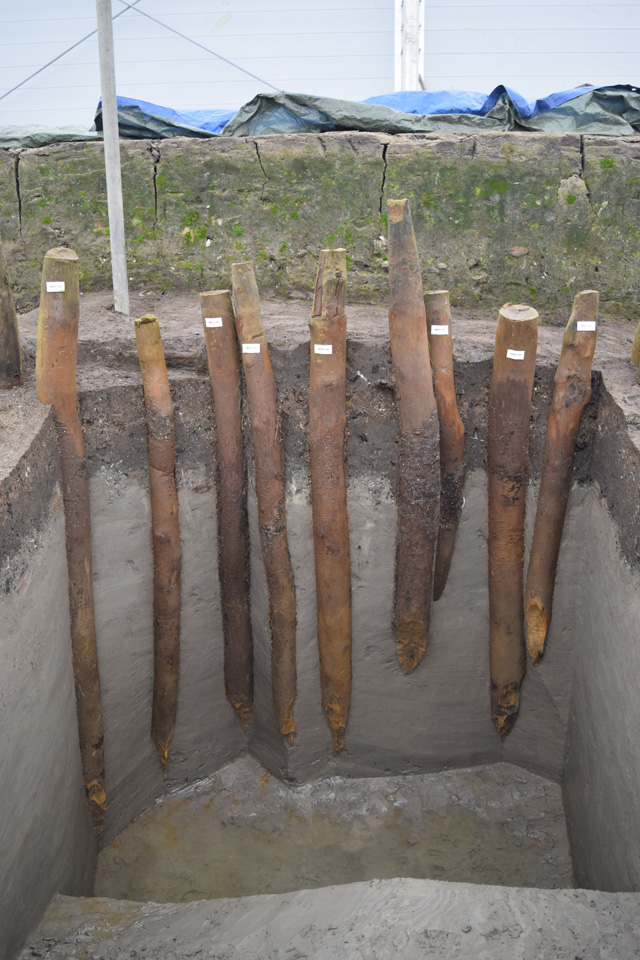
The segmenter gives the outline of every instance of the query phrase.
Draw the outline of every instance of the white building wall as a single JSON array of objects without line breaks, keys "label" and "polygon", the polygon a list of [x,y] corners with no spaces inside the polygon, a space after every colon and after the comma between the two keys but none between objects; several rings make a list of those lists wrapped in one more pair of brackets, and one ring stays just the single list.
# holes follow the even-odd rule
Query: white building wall
[{"label": "white building wall", "polygon": [[[396,11],[401,0],[231,0],[138,0],[139,8],[164,23],[156,24],[118,0],[113,0],[114,29],[118,94],[181,109],[235,108],[270,87],[172,33],[169,27],[194,39],[277,88],[356,100],[393,91]],[[640,83],[640,3],[527,3],[523,0],[443,2],[422,0],[425,27],[423,76],[427,89],[456,88],[488,92],[501,81],[531,98],[583,83]],[[95,29],[94,0],[0,0],[0,95]],[[94,35],[14,92],[0,100],[0,124],[91,124],[99,97],[97,42]]]},{"label": "white building wall", "polygon": [[[162,26],[129,9],[113,22],[118,94],[180,109],[234,109],[270,87],[170,32],[170,27],[195,40],[277,88],[356,100],[392,91],[394,74],[394,0],[242,0],[140,0],[139,7],[166,25]],[[0,94],[95,28],[94,0],[30,0],[16,4],[0,0]],[[12,95],[0,100],[0,124],[39,123],[48,124],[91,123],[99,97],[97,40],[94,35]],[[119,0],[111,0],[114,15],[125,7]]]},{"label": "white building wall", "polygon": [[589,4],[582,2],[536,3],[516,0],[488,3],[478,0],[439,2],[426,0],[424,77],[427,90],[466,89],[488,92],[501,82],[531,99],[585,83],[600,85],[611,83],[640,84],[640,4],[604,2]]}]

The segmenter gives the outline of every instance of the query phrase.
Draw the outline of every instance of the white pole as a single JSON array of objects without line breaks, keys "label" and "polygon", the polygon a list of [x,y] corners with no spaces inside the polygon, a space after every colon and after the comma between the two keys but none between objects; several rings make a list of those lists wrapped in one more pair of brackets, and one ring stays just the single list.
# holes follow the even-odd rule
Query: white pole
[{"label": "white pole", "polygon": [[129,315],[129,298],[126,256],[118,126],[111,0],[96,0],[96,6],[99,53],[105,164],[112,271],[115,311]]},{"label": "white pole", "polygon": [[423,17],[423,5],[422,0],[396,0],[395,39],[395,90],[417,90],[421,88],[420,77],[423,71],[422,65],[423,49],[422,37],[424,28]]}]

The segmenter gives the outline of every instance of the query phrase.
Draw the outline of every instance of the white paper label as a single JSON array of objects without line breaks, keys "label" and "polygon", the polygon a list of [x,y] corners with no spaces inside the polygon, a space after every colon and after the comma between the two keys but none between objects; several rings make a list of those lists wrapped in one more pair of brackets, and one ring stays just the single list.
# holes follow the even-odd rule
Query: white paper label
[{"label": "white paper label", "polygon": [[46,281],[46,292],[50,293],[61,292],[65,292],[65,281]]},{"label": "white paper label", "polygon": [[591,320],[589,321],[577,321],[577,331],[579,332],[596,331],[596,320]]},{"label": "white paper label", "polygon": [[254,354],[260,353],[260,343],[242,343],[242,350],[243,354],[249,354],[256,353]]},{"label": "white paper label", "polygon": [[508,349],[506,353],[507,358],[514,360],[524,360],[525,356],[525,350],[518,350]]},{"label": "white paper label", "polygon": [[210,317],[205,319],[205,327],[210,328],[220,328],[223,326],[222,317]]},{"label": "white paper label", "polygon": [[431,325],[430,332],[431,330],[431,335],[449,335],[449,325]]},{"label": "white paper label", "polygon": [[332,355],[332,344],[314,344],[314,353],[324,355]]}]

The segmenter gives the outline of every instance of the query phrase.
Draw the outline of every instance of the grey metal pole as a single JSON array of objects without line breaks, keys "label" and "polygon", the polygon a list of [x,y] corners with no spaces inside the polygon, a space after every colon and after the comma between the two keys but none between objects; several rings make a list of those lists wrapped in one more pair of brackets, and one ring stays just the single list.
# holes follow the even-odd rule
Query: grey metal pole
[{"label": "grey metal pole", "polygon": [[116,92],[113,34],[111,0],[96,0],[96,6],[100,70],[104,148],[113,286],[115,311],[129,315],[129,298],[125,241]]}]

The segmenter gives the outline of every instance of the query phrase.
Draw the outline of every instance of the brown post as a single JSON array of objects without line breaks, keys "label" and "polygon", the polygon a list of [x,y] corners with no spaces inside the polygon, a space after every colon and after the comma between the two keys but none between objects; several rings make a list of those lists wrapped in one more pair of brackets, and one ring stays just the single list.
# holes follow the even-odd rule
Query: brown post
[{"label": "brown post", "polygon": [[22,359],[17,320],[6,261],[1,240],[0,241],[0,389],[5,389],[20,385],[22,378]]},{"label": "brown post", "polygon": [[458,410],[455,388],[453,365],[451,316],[449,293],[445,291],[428,291],[424,297],[427,319],[427,328],[435,394],[438,412],[440,433],[440,521],[433,582],[433,598],[436,602],[443,593],[448,577],[462,504],[466,469],[465,460],[465,431]]},{"label": "brown post", "polygon": [[81,425],[77,404],[76,369],[79,311],[78,257],[71,249],[55,248],[46,253],[43,266],[36,354],[36,390],[39,401],[53,405],[59,445],[65,522],[69,591],[71,641],[83,778],[93,824],[99,831],[104,820],[106,805],[103,742],[103,722],[94,611],[91,542],[91,522],[88,478]]},{"label": "brown post", "polygon": [[539,662],[543,655],[552,612],[553,591],[566,508],[570,489],[575,443],[583,411],[591,395],[591,366],[597,338],[598,291],[583,291],[575,296],[572,312],[565,331],[560,358],[555,378],[546,436],[543,466],[538,497],[534,531],[526,584],[525,603],[528,651],[533,663]]},{"label": "brown post", "polygon": [[240,367],[235,322],[230,291],[203,292],[200,296],[204,331],[216,418],[217,460],[218,565],[222,607],[225,652],[224,669],[226,696],[235,711],[243,731],[247,730],[253,714],[253,652],[250,610],[250,581],[246,473],[242,424]]},{"label": "brown post", "polygon": [[524,529],[526,498],[529,427],[537,345],[538,313],[526,305],[506,304],[500,312],[497,326],[490,397],[488,437],[488,518],[491,700],[493,723],[503,739],[514,726],[519,707],[520,689],[526,666],[524,642],[523,579]]},{"label": "brown post", "polygon": [[389,201],[389,332],[396,391],[400,408],[400,437],[398,447],[396,570],[394,609],[394,630],[398,660],[404,672],[409,673],[419,664],[427,645],[432,592],[433,562],[438,531],[440,471],[439,466],[439,425],[432,380],[420,268],[408,200]]},{"label": "brown post", "polygon": [[275,717],[282,734],[291,738],[295,733],[293,707],[296,695],[296,599],[286,526],[286,499],[283,452],[280,431],[275,385],[266,337],[261,317],[258,291],[252,265],[248,263],[232,264],[232,281],[235,315],[244,371],[251,424],[260,534],[269,598],[270,622],[272,634],[272,691]]},{"label": "brown post", "polygon": [[143,383],[148,439],[149,477],[154,568],[154,675],[151,732],[165,778],[173,738],[177,708],[179,675],[181,552],[177,493],[175,479],[175,428],[173,408],[158,321],[154,315],[146,315],[135,321],[136,342]]},{"label": "brown post", "polygon": [[346,392],[346,251],[339,249],[321,251],[310,326],[309,441],[317,606],[317,623],[323,705],[332,734],[335,754],[343,749],[351,695],[351,586],[350,553],[345,472]]},{"label": "brown post", "polygon": [[635,333],[634,342],[632,346],[631,359],[632,364],[637,367],[640,365],[640,322],[638,322]]}]

